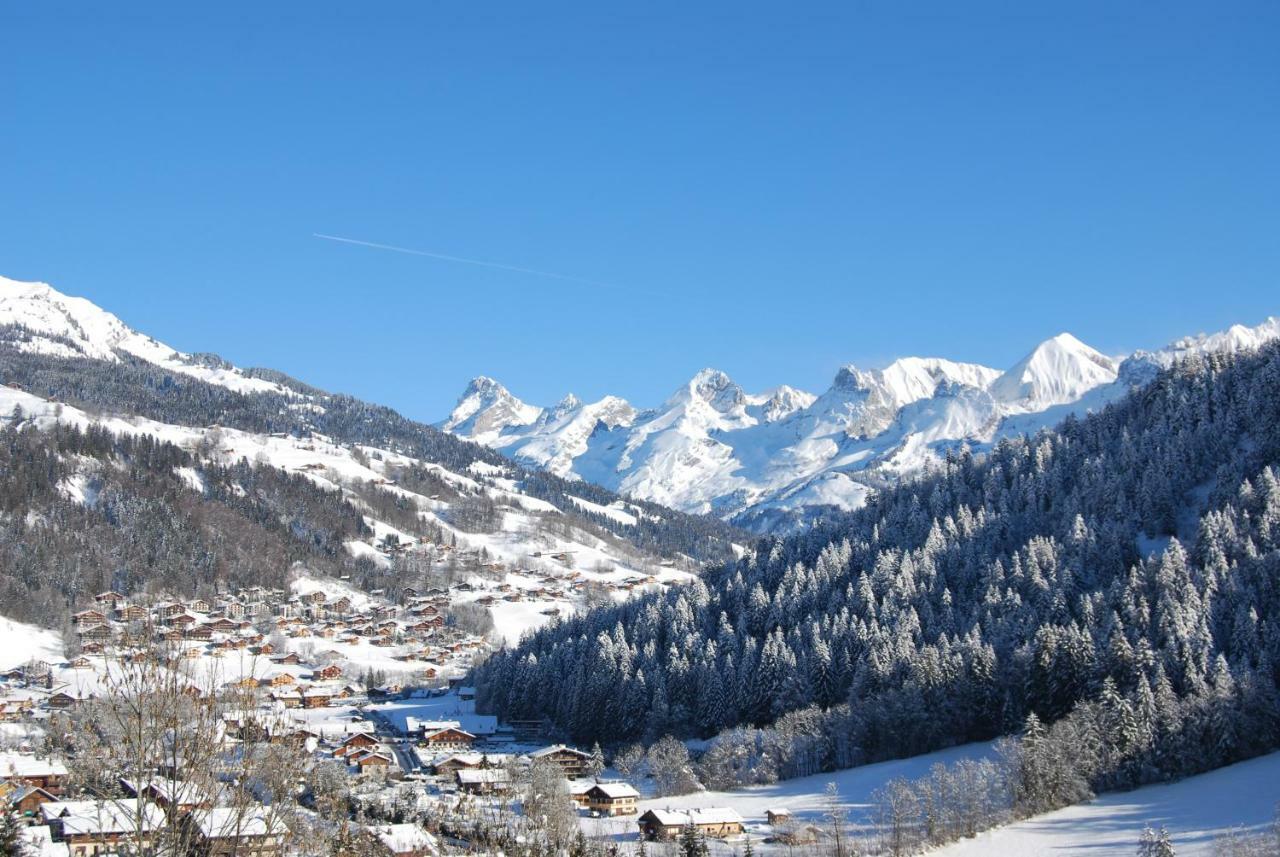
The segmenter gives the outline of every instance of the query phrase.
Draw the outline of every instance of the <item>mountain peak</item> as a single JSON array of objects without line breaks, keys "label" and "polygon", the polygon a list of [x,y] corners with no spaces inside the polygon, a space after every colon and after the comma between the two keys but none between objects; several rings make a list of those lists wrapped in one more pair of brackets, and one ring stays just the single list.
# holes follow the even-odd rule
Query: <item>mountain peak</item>
[{"label": "mountain peak", "polygon": [[530,424],[542,413],[542,409],[526,404],[514,396],[498,381],[488,376],[481,375],[471,379],[449,417],[440,424],[441,428],[472,439],[489,442],[498,436],[505,428]]},{"label": "mountain peak", "polygon": [[1113,359],[1102,354],[1065,331],[1045,340],[990,385],[990,391],[996,399],[1008,403],[1017,403],[1036,410],[1077,400],[1090,389],[1116,380],[1118,367]]},{"label": "mountain peak", "polygon": [[468,384],[459,400],[460,403],[468,397],[477,396],[494,397],[504,395],[509,395],[509,391],[498,381],[489,376],[481,375],[472,379]]}]

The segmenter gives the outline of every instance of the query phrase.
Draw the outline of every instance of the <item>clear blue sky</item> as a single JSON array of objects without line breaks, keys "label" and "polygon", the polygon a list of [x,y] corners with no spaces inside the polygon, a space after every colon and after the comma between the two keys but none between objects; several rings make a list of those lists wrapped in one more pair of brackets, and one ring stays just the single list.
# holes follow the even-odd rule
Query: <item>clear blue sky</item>
[{"label": "clear blue sky", "polygon": [[[1038,340],[1064,329],[1110,353],[1280,312],[1280,3],[1249,3],[609,3],[303,3],[131,4],[8,3],[0,13],[0,273],[88,296],[142,330],[185,350],[216,350],[239,364],[275,366],[314,383],[393,405],[418,418],[440,418],[471,375],[493,374],[527,400],[550,404],[569,389],[588,399],[610,391],[652,405],[704,364],[718,366],[753,390],[785,382],[822,391],[843,362],[875,365],[902,354],[933,354],[1008,366]],[[578,277],[585,283],[324,241],[317,232]]]}]

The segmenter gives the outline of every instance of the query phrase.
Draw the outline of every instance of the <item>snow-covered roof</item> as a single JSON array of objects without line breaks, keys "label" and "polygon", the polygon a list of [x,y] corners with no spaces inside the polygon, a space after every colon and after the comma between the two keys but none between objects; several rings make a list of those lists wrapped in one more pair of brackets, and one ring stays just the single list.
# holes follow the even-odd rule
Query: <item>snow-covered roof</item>
[{"label": "snow-covered roof", "polygon": [[639,798],[639,793],[634,787],[629,784],[620,782],[613,782],[609,783],[597,783],[592,785],[589,791],[599,791],[610,799],[635,798]]},{"label": "snow-covered roof", "polygon": [[529,753],[530,758],[540,758],[556,754],[562,752],[566,752],[583,757],[589,757],[589,754],[575,748],[562,744],[555,744]]},{"label": "snow-covered roof", "polygon": [[743,823],[741,815],[734,809],[727,807],[712,807],[683,811],[664,809],[651,809],[645,815],[652,815],[657,822],[663,826],[716,825]]},{"label": "snow-covered roof", "polygon": [[402,854],[425,849],[435,853],[438,849],[436,838],[416,824],[405,824],[391,824],[372,827],[371,830],[386,847],[394,854]]},{"label": "snow-covered roof", "polygon": [[[157,806],[151,803],[134,799],[121,800],[85,801],[68,802],[69,813],[64,817],[60,815],[63,831],[65,836],[122,833],[128,833],[141,830],[145,832],[157,829],[164,824],[164,814]],[[55,804],[43,804],[42,809],[55,806]]]},{"label": "snow-covered roof", "polygon": [[8,751],[0,751],[0,777],[24,777],[67,776],[67,767],[60,761],[55,759],[40,759],[31,754],[20,753]]},{"label": "snow-covered roof", "polygon": [[282,835],[288,832],[282,821],[274,816],[269,816],[265,810],[258,808],[215,807],[207,810],[198,810],[192,814],[201,833],[208,838],[232,838],[240,836],[262,836],[270,834]]}]

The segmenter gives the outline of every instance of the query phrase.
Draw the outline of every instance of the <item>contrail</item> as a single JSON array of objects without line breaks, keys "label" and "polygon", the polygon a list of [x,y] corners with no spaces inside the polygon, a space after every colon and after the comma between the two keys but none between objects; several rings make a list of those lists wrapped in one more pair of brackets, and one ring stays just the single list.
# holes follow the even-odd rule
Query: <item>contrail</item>
[{"label": "contrail", "polygon": [[493,262],[472,259],[379,243],[313,232],[313,237],[341,243],[407,254],[447,261],[550,278],[607,288],[614,289],[623,287],[568,275]]}]

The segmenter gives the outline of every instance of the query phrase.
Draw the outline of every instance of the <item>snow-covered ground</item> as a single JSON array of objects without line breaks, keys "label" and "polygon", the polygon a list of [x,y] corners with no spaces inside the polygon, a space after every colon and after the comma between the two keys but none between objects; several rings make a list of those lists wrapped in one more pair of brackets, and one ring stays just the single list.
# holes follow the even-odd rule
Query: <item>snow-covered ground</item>
[{"label": "snow-covered ground", "polygon": [[[1171,784],[1150,786],[1128,792],[1104,794],[1093,801],[1022,821],[931,852],[939,857],[1048,857],[1060,855],[1095,855],[1099,857],[1132,857],[1144,827],[1167,827],[1181,857],[1210,857],[1215,839],[1231,831],[1262,832],[1274,821],[1280,801],[1280,752]],[[895,778],[917,779],[927,774],[933,764],[992,757],[993,745],[982,742],[924,755],[728,792],[705,791],[677,797],[649,798],[639,801],[639,815],[650,809],[734,808],[744,819],[747,831],[754,841],[773,832],[764,819],[767,809],[786,809],[796,821],[826,827],[826,784],[834,782],[853,833],[868,833],[872,826],[872,794]],[[581,817],[581,828],[589,835],[624,840],[635,839],[638,815],[606,819]],[[741,850],[741,843],[712,843],[717,855]],[[756,841],[756,851],[786,848]]]},{"label": "snow-covered ground", "polygon": [[829,782],[836,785],[841,805],[848,813],[849,822],[855,829],[869,824],[872,794],[891,780],[900,777],[911,779],[925,776],[933,764],[990,757],[994,746],[988,743],[976,743],[902,760],[896,760],[784,781],[773,784],[726,792],[704,791],[682,796],[641,799],[637,816],[597,819],[585,817],[581,819],[582,830],[592,836],[607,836],[617,839],[634,839],[637,831],[636,819],[649,809],[683,810],[716,807],[731,807],[741,815],[752,838],[770,835],[773,830],[766,824],[765,811],[777,808],[787,809],[796,821],[824,826],[823,814],[827,809],[826,789]]},{"label": "snow-covered ground", "polygon": [[49,663],[57,663],[63,661],[64,647],[60,633],[0,617],[0,670],[6,670],[21,666],[34,660]]},{"label": "snow-covered ground", "polygon": [[1215,853],[1214,839],[1236,828],[1258,833],[1272,823],[1280,803],[1280,753],[1275,753],[1168,785],[1149,786],[1129,792],[1103,794],[1094,801],[1038,816],[935,851],[938,857],[984,857],[991,855],[1030,857],[1079,854],[1094,857],[1132,857],[1144,827],[1167,827],[1180,857],[1207,857]]}]

